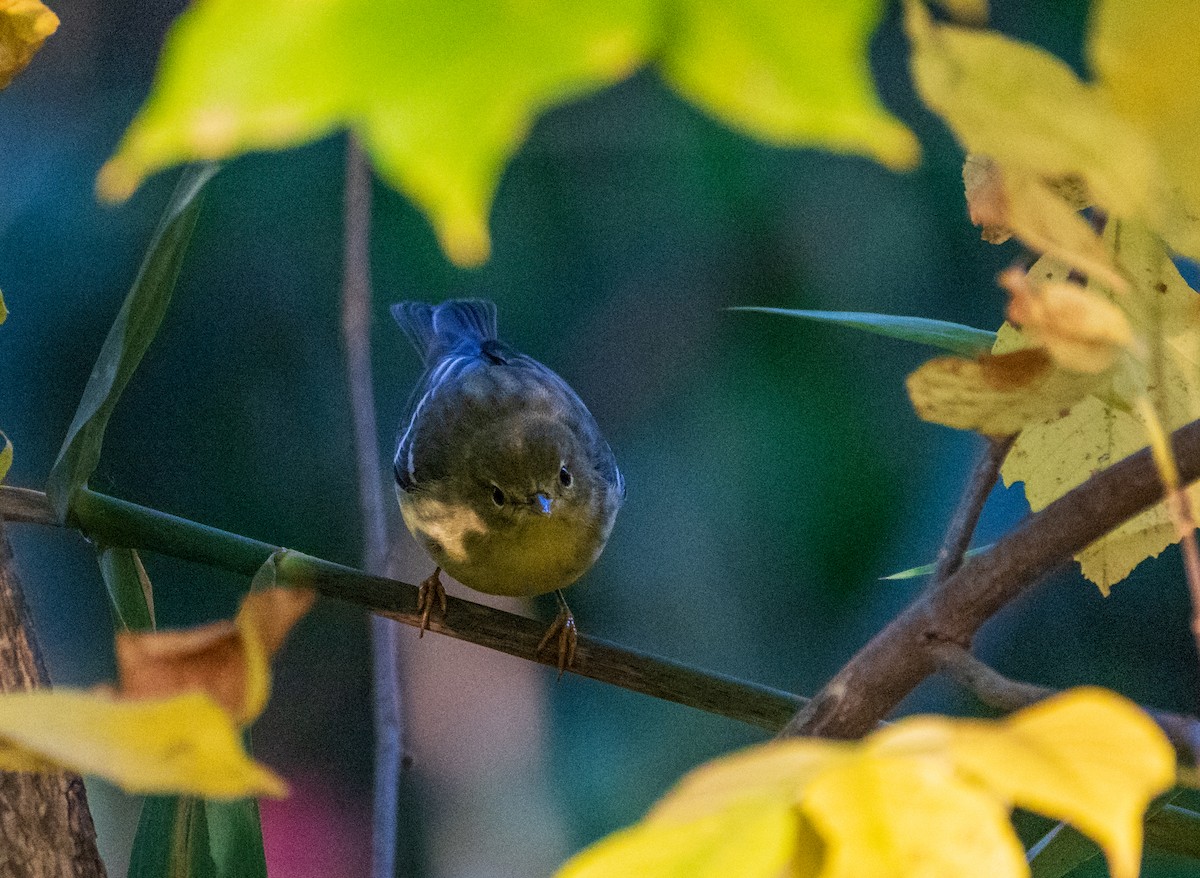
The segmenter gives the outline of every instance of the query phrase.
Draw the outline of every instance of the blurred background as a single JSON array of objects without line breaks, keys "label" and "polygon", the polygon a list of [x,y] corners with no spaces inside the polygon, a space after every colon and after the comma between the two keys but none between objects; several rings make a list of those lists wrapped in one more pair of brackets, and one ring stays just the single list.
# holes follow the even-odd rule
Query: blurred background
[{"label": "blurred background", "polygon": [[[926,155],[918,171],[898,176],[864,159],[764,147],[718,125],[672,95],[651,72],[544,116],[505,174],[493,214],[494,257],[479,271],[451,268],[422,216],[396,192],[376,185],[372,247],[379,452],[386,460],[419,363],[386,313],[391,301],[485,295],[497,303],[505,339],[558,370],[584,397],[608,436],[629,482],[629,499],[601,561],[569,595],[582,630],[632,647],[809,695],[920,589],[920,581],[882,582],[878,577],[930,561],[980,442],[915,419],[904,395],[903,379],[929,352],[903,343],[763,315],[728,313],[726,306],[753,305],[908,313],[996,328],[1004,305],[993,278],[1019,251],[983,244],[964,214],[958,146],[911,94],[904,41],[893,8],[872,47],[877,84],[887,104],[920,135]],[[236,159],[212,181],[170,312],[112,422],[93,488],[337,562],[358,564],[361,540],[338,314],[345,139],[337,136],[301,150]],[[449,640],[401,631],[410,756],[404,795],[405,874],[424,876],[545,876],[581,846],[636,819],[681,773],[709,757],[765,738],[758,730],[627,692]],[[12,314],[0,331],[0,424],[17,446],[10,484],[41,488],[106,331],[128,288],[177,172],[157,176],[120,209],[97,204],[93,178],[146,95],[163,36],[183,0],[59,0],[60,30],[0,100],[0,284]],[[254,730],[255,753],[290,779],[293,797],[263,806],[268,861],[275,878],[365,875],[369,864],[371,716],[367,623],[360,609],[324,600],[295,632],[277,662],[273,702]],[[1162,708],[1194,710],[1198,681],[1178,553],[1173,547],[1104,598],[1067,569],[989,624],[979,647],[1003,672],[1049,685],[1100,683]],[[55,683],[89,686],[112,677],[111,624],[92,552],[76,534],[18,526],[9,529]],[[160,624],[189,624],[232,613],[247,582],[213,570],[149,556]],[[1080,69],[1086,3],[995,2],[995,27],[1048,48]],[[88,791],[111,874],[124,874],[140,801],[93,780]],[[1027,512],[1019,488],[993,494],[976,542],[988,543]],[[903,710],[978,711],[971,698],[933,680],[906,702]],[[404,576],[418,582],[433,565],[409,542]],[[553,602],[509,605],[549,620]],[[1155,858],[1153,874],[1174,874],[1179,864]]]}]

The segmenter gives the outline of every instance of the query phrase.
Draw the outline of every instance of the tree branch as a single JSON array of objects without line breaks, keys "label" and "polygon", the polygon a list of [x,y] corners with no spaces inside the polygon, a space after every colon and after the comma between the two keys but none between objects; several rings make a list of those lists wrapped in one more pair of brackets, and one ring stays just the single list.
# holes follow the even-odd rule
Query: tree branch
[{"label": "tree branch", "polygon": [[[865,734],[937,667],[928,645],[945,641],[968,648],[979,627],[1008,603],[1037,583],[1041,577],[1123,522],[1162,500],[1162,490],[1149,449],[1144,449],[1102,471],[1029,518],[986,553],[967,560],[952,576],[925,592],[852,657],[816,697],[787,724],[783,734],[851,738]],[[1183,484],[1200,479],[1200,421],[1194,421],[1172,434]]]},{"label": "tree branch", "polygon": [[[581,634],[570,672],[776,732],[805,700],[799,696],[692,667]],[[71,525],[92,539],[158,553],[235,572],[250,578],[278,547],[84,489],[76,497]],[[288,584],[314,587],[323,595],[355,603],[414,627],[420,623],[416,608],[417,586],[380,577],[297,552],[288,552],[279,563],[279,577]],[[430,617],[430,630],[557,669],[557,658],[552,651],[536,651],[545,630],[545,623],[449,596],[445,618]],[[57,526],[44,493],[0,485],[0,512],[13,520]]]},{"label": "tree branch", "polygon": [[988,437],[984,452],[977,463],[948,527],[942,544],[935,560],[935,568],[930,581],[931,589],[943,582],[959,568],[968,549],[986,501],[995,483],[1002,465],[1015,440],[1015,436],[1000,438]]},{"label": "tree branch", "polygon": [[[1110,466],[1028,519],[987,553],[973,557],[942,584],[922,595],[860,650],[809,705],[788,722],[787,717],[806,701],[795,695],[709,673],[581,635],[573,673],[776,731],[786,724],[785,733],[853,737],[866,733],[937,666],[927,646],[942,641],[967,647],[981,624],[1055,567],[1116,526],[1161,500],[1161,488],[1148,449]],[[277,547],[84,489],[77,497],[71,526],[102,542],[149,550],[251,576]],[[294,584],[311,585],[325,595],[357,603],[413,626],[418,624],[415,586],[367,574],[292,551],[280,563],[281,576]],[[445,619],[430,620],[432,630],[546,665],[554,665],[553,657],[535,650],[545,627],[539,622],[451,597]],[[0,486],[0,512],[13,520],[55,523],[43,494]],[[1173,434],[1183,483],[1200,479],[1200,424],[1197,420]]]},{"label": "tree branch", "polygon": [[[96,835],[83,783],[79,775],[63,771],[46,773],[0,772],[0,873],[5,875],[40,876],[71,876],[75,878],[103,878],[107,874],[97,848]],[[4,529],[4,516],[0,513],[0,693],[23,691],[50,685],[27,612],[22,589]]]},{"label": "tree branch", "polygon": [[[1058,690],[1012,679],[1003,675],[959,645],[944,642],[930,645],[930,650],[939,669],[976,696],[983,704],[1008,712],[1023,708],[1056,694]],[[1153,708],[1141,708],[1158,724],[1171,742],[1182,760],[1192,765],[1200,761],[1200,719]]]}]

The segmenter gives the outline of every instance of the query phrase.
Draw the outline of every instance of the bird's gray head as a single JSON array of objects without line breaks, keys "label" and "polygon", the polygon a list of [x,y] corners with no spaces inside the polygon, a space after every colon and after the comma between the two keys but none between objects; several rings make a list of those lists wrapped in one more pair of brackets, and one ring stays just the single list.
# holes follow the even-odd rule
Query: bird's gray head
[{"label": "bird's gray head", "polygon": [[474,484],[459,486],[474,495],[472,504],[484,518],[498,523],[506,520],[551,517],[567,517],[590,506],[589,497],[594,488],[595,476],[579,438],[561,423],[541,418],[532,418],[518,414],[477,439],[467,471]]}]

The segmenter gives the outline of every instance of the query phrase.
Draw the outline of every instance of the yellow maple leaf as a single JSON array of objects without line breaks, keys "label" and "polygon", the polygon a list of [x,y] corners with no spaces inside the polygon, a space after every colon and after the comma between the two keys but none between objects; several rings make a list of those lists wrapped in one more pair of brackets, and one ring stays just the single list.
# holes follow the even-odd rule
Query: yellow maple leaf
[{"label": "yellow maple leaf", "polygon": [[806,792],[803,808],[827,847],[821,878],[924,878],[976,874],[999,878],[1022,878],[1027,872],[1023,850],[1008,820],[1008,809],[996,796],[956,775],[953,765],[942,753],[925,756],[865,754],[821,774]]},{"label": "yellow maple leaf", "polygon": [[[1120,295],[1093,281],[1087,289],[1120,304],[1146,356],[1121,355],[1111,375],[1087,397],[1076,403],[1064,417],[1032,425],[1019,435],[1001,471],[1006,485],[1024,481],[1026,498],[1036,512],[1101,470],[1148,445],[1146,427],[1135,410],[1135,400],[1149,396],[1165,428],[1172,431],[1200,416],[1200,297],[1185,284],[1159,239],[1139,223],[1111,222],[1105,233],[1106,245],[1131,282],[1131,292]],[[1107,594],[1112,585],[1126,577],[1143,559],[1155,556],[1178,539],[1165,507],[1161,503],[1127,521],[1077,555],[1083,574]],[[1060,278],[1066,275],[1063,263],[1044,257],[1029,271],[1033,277]],[[1009,351],[1027,341],[1007,324],[999,334],[995,351]],[[1200,488],[1188,489],[1194,505],[1200,502]]]},{"label": "yellow maple leaf", "polygon": [[0,483],[3,483],[13,462],[13,446],[7,435],[0,431],[0,437],[3,441],[3,445],[0,449]]},{"label": "yellow maple leaf", "polygon": [[928,361],[908,376],[906,386],[915,411],[923,420],[994,436],[1014,435],[1030,424],[1058,419],[1097,385],[1096,376],[1060,368],[1042,348],[1028,348],[1007,353],[982,355],[978,358],[940,357]]},{"label": "yellow maple leaf", "polygon": [[[1141,858],[1142,816],[1150,800],[1174,782],[1175,755],[1152,720],[1118,695],[1098,688],[1079,688],[1050,701],[1028,708],[1001,723],[964,723],[956,729],[951,748],[957,766],[1015,805],[1070,823],[1099,843],[1105,852],[1113,878],[1135,878]],[[1113,740],[1122,741],[1121,758],[1113,759]]]},{"label": "yellow maple leaf", "polygon": [[923,100],[944,119],[968,152],[993,157],[1005,170],[1053,180],[1075,176],[1083,181],[1091,196],[1110,211],[1127,216],[1151,216],[1160,178],[1155,150],[1140,131],[1111,105],[1103,91],[1080,80],[1064,62],[1044,50],[997,33],[934,23],[920,0],[907,0],[906,29],[912,43],[911,63],[915,85]]},{"label": "yellow maple leaf", "polygon": [[133,793],[178,793],[215,798],[233,798],[256,795],[284,795],[284,785],[272,772],[252,760],[243,749],[238,728],[254,720],[265,707],[270,688],[269,662],[292,626],[307,612],[316,597],[314,591],[271,586],[277,556],[272,556],[255,579],[256,587],[245,598],[235,620],[223,620],[182,630],[121,632],[116,639],[118,689],[87,692],[63,690],[0,695],[0,770],[41,771],[63,768],[103,777]]},{"label": "yellow maple leaf", "polygon": [[308,589],[273,587],[248,593],[236,617],[182,630],[122,632],[117,637],[116,650],[121,693],[128,698],[161,697],[188,691],[205,691],[239,723],[248,724],[260,715],[266,704],[270,689],[269,663],[290,628],[310,609],[316,594]]},{"label": "yellow maple leaf", "polygon": [[1122,351],[1130,349],[1134,342],[1132,330],[1122,308],[1110,300],[1076,283],[1068,281],[1039,282],[1024,270],[1013,268],[1002,273],[998,281],[1011,293],[1008,314],[1010,322],[1020,327],[1027,337],[1046,349],[1056,363],[1066,369],[1091,374],[1098,374],[1111,368]]},{"label": "yellow maple leaf", "polygon": [[971,221],[982,229],[982,238],[990,243],[1001,244],[1013,234],[1034,251],[1058,257],[1085,274],[1099,278],[1117,288],[1124,289],[1127,283],[1115,268],[1099,236],[1078,212],[1081,207],[1078,188],[1070,186],[1071,180],[1051,182],[1019,167],[1004,167],[989,157],[972,154],[967,156],[963,169],[964,187]]},{"label": "yellow maple leaf", "polygon": [[777,741],[708,763],[692,772],[638,825],[599,842],[564,865],[557,878],[600,878],[614,874],[658,878],[736,874],[769,878],[858,878],[976,874],[1016,878],[1029,875],[1023,853],[1008,816],[1014,804],[1071,822],[1102,845],[1116,878],[1131,878],[1141,848],[1141,815],[1151,798],[1172,784],[1174,752],[1163,734],[1132,702],[1100,689],[1080,689],[1057,696],[999,722],[926,717],[905,719],[855,744],[804,739]]},{"label": "yellow maple leaf", "polygon": [[791,865],[803,838],[798,831],[794,807],[786,799],[743,799],[726,809],[686,821],[648,821],[613,835],[575,857],[557,873],[557,878],[612,878],[616,876],[637,876],[641,878],[779,878],[785,875],[795,878],[817,878],[815,870],[801,872]]},{"label": "yellow maple leaf", "polygon": [[1200,257],[1200,177],[1195,172],[1195,162],[1200,150],[1200,42],[1194,37],[1200,30],[1200,4],[1186,0],[1099,0],[1093,5],[1087,44],[1089,60],[1101,88],[1110,103],[1155,146],[1164,177],[1157,195],[1158,230],[1174,248],[1194,258]]},{"label": "yellow maple leaf", "polygon": [[279,778],[247,756],[231,718],[206,695],[197,692],[164,699],[130,701],[100,692],[62,690],[9,693],[0,698],[0,770],[26,771],[58,768],[103,777],[130,792],[146,794],[176,792],[212,798],[285,795],[287,789]]},{"label": "yellow maple leaf", "polygon": [[0,0],[0,89],[6,87],[29,63],[46,38],[55,32],[59,25],[59,18],[39,0]]}]

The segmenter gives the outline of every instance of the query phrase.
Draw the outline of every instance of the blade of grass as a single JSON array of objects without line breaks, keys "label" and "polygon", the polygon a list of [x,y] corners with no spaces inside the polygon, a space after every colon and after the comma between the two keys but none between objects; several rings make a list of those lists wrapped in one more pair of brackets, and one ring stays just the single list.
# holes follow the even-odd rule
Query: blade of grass
[{"label": "blade of grass", "polygon": [[[930,563],[881,577],[880,580],[905,580],[928,575],[934,572],[937,563]],[[962,557],[966,559],[987,551],[995,544],[989,544],[967,550]]]},{"label": "blade of grass", "polygon": [[752,306],[741,306],[727,309],[732,311],[764,313],[844,326],[883,336],[927,345],[969,357],[991,350],[996,338],[996,333],[959,324],[933,319],[862,312],[844,312],[788,309]]},{"label": "blade of grass", "polygon": [[167,205],[138,274],[104,342],[66,437],[50,473],[46,489],[59,520],[66,523],[76,491],[85,485],[98,463],[106,426],[119,398],[156,334],[170,299],[199,210],[198,196],[205,183],[216,173],[217,165],[203,164],[186,169]]}]

